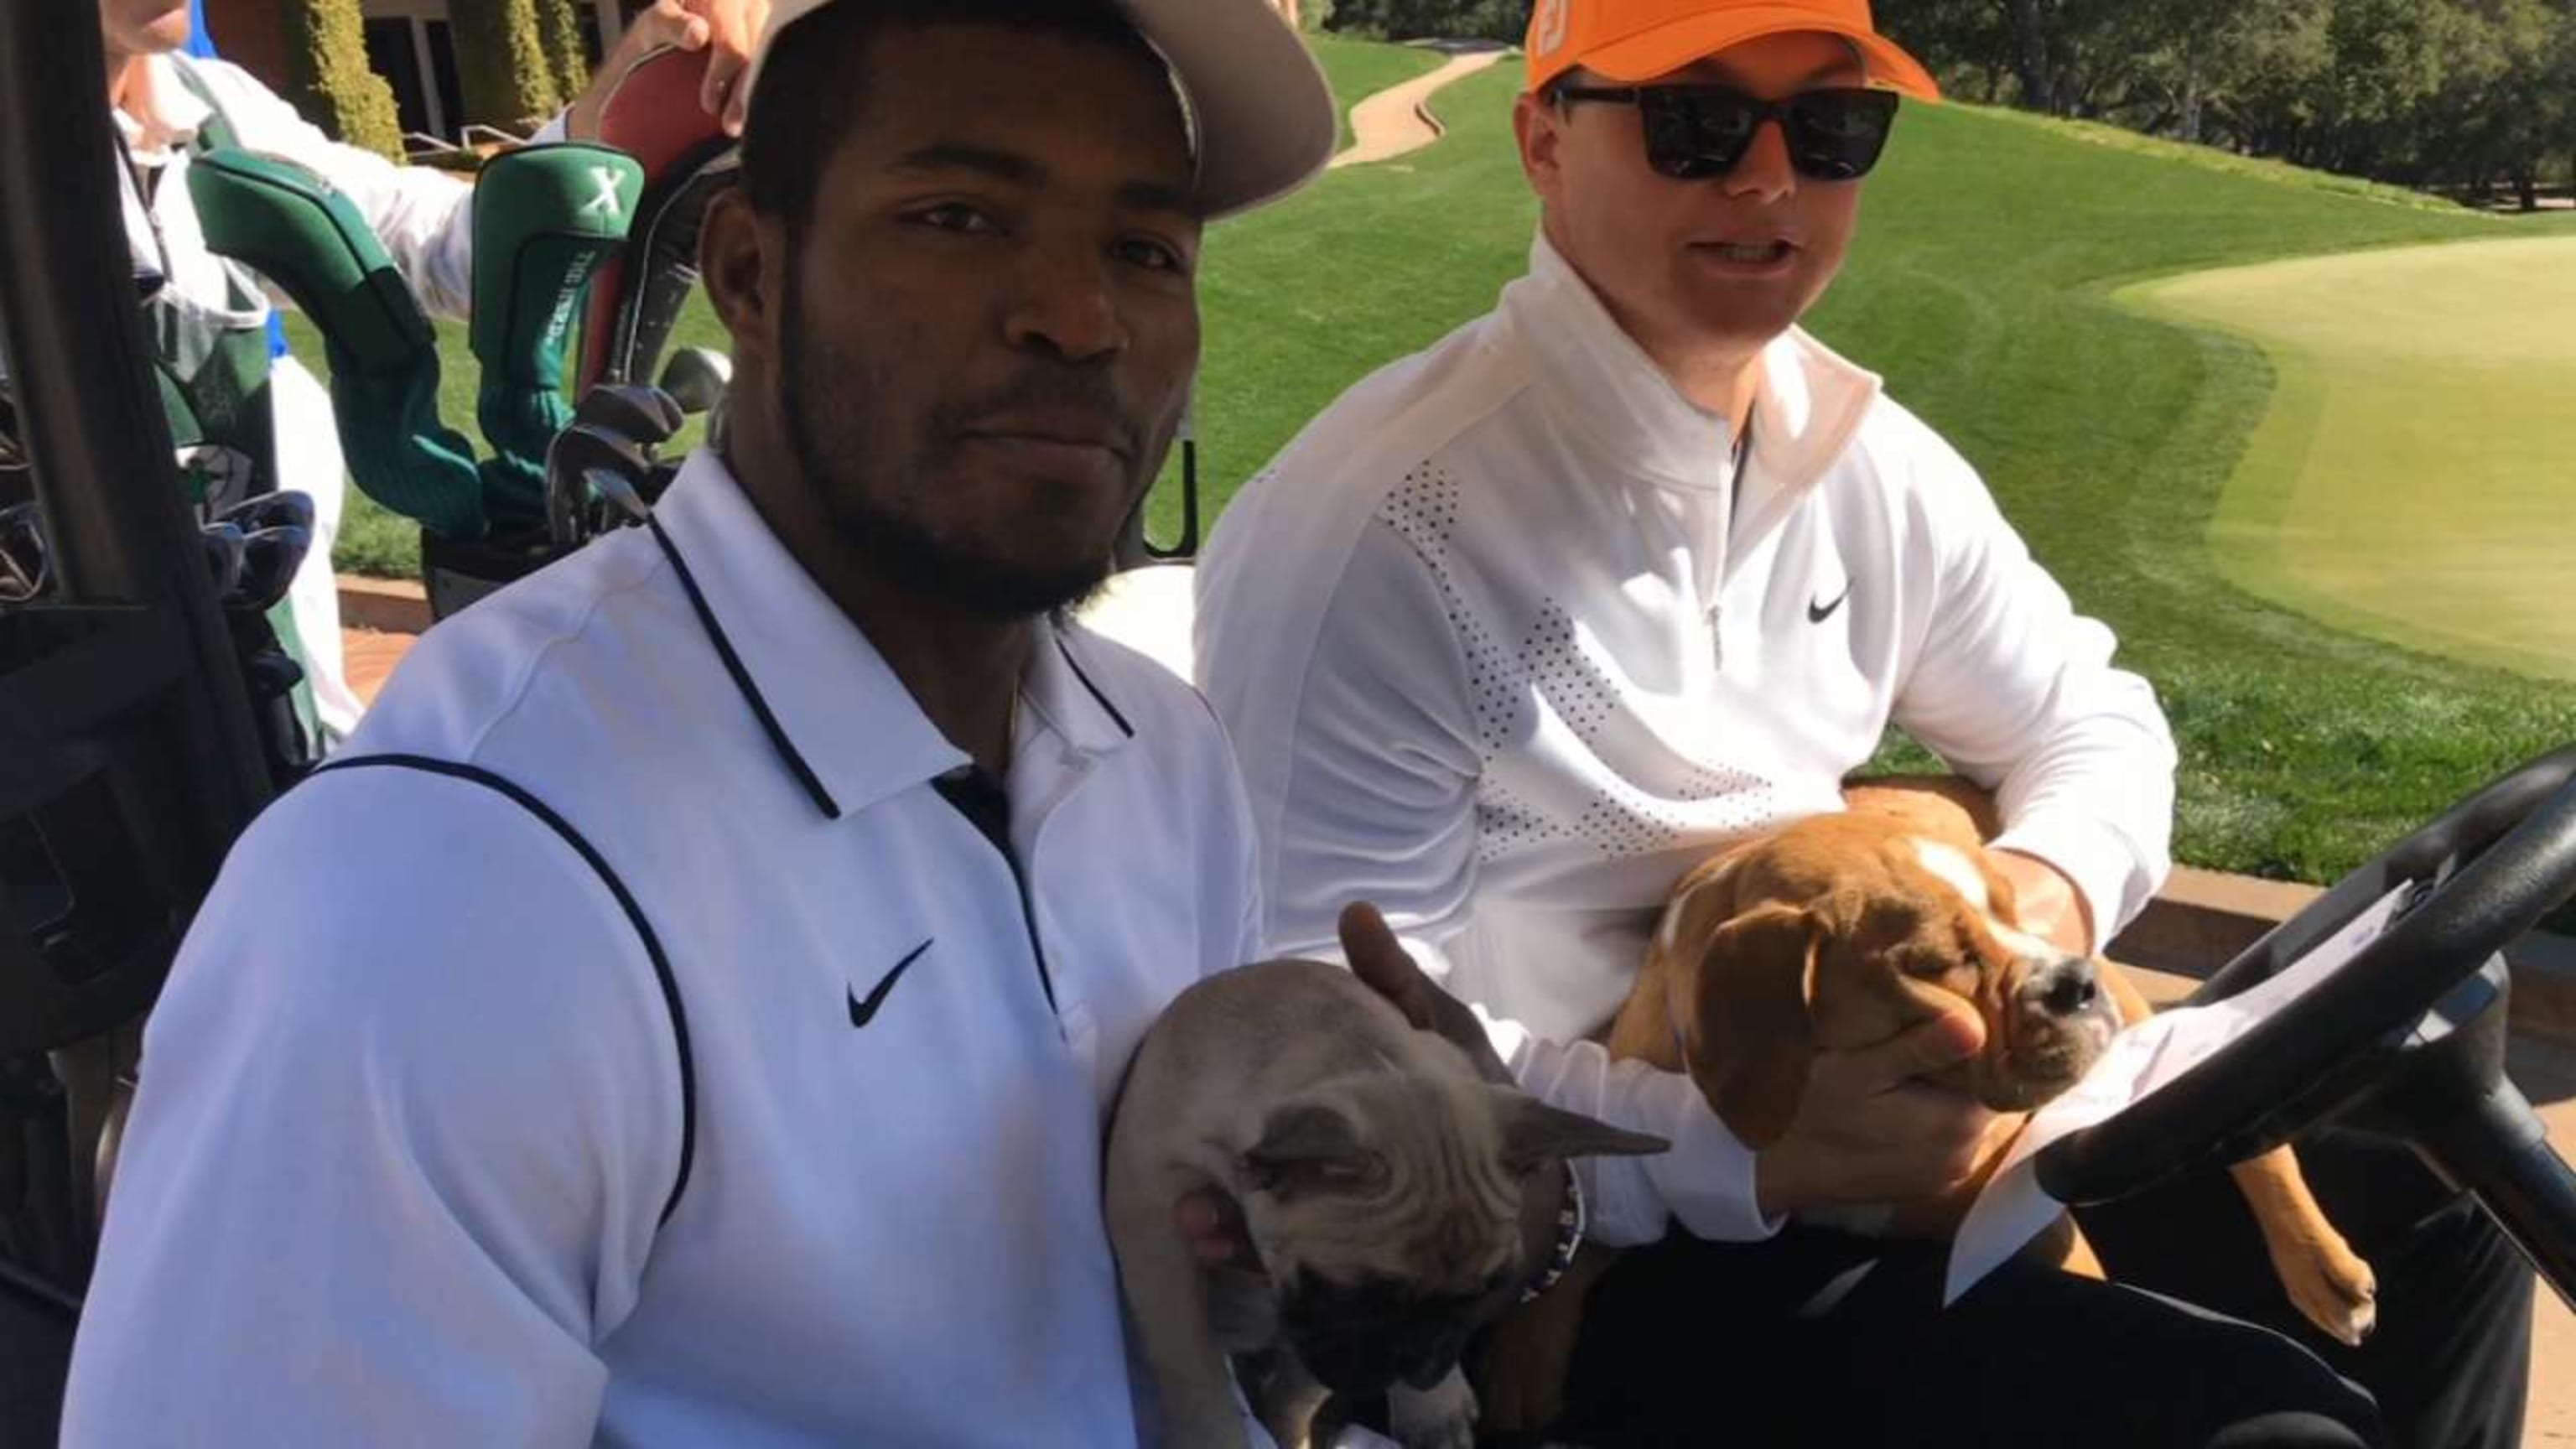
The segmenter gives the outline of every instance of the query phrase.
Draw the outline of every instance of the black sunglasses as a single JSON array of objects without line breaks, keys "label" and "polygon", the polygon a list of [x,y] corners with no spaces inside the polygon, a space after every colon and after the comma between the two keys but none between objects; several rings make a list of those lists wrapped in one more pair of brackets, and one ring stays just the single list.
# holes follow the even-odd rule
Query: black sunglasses
[{"label": "black sunglasses", "polygon": [[1573,86],[1556,88],[1555,99],[1635,105],[1641,112],[1647,162],[1657,173],[1683,181],[1720,178],[1737,167],[1767,120],[1780,122],[1791,164],[1799,175],[1818,181],[1854,181],[1866,175],[1877,162],[1889,138],[1899,101],[1896,93],[1855,87],[1819,88],[1771,102],[1714,84],[1614,88]]}]

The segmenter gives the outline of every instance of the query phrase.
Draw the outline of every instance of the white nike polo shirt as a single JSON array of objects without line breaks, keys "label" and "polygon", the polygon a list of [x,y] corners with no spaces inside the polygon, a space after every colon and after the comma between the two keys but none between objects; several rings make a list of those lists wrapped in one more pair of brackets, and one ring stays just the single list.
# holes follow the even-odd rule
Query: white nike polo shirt
[{"label": "white nike polo shirt", "polygon": [[1077,629],[1040,632],[1002,823],[872,646],[795,564],[718,461],[697,454],[658,509],[661,533],[622,531],[428,634],[338,763],[274,805],[232,854],[159,1004],[74,1372],[67,1445],[1127,1445],[1140,1438],[1098,1174],[1105,1114],[1138,1036],[1186,984],[1249,959],[1259,932],[1249,814],[1220,730],[1201,700],[1161,669]]}]

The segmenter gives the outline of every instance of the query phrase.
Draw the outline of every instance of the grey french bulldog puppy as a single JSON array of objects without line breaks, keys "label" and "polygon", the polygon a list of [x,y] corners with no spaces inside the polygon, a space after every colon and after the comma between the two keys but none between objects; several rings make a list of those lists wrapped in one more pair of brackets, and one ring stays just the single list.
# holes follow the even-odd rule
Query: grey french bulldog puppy
[{"label": "grey french bulldog puppy", "polygon": [[[1457,1363],[1469,1333],[1502,1313],[1533,1273],[1521,1225],[1523,1193],[1534,1172],[1567,1157],[1661,1153],[1664,1140],[1614,1128],[1488,1081],[1460,1047],[1409,1024],[1402,1013],[1340,966],[1274,960],[1209,978],[1176,997],[1139,1046],[1114,1115],[1106,1160],[1106,1215],[1127,1303],[1162,1406],[1166,1441],[1180,1449],[1241,1449],[1249,1440],[1228,1380],[1229,1355],[1263,1358],[1254,1409],[1283,1449],[1300,1447],[1328,1392],[1388,1395],[1392,1427],[1408,1449],[1471,1445],[1475,1403]],[[1238,1202],[1259,1270],[1202,1269],[1174,1221],[1182,1197],[1210,1187]]]}]

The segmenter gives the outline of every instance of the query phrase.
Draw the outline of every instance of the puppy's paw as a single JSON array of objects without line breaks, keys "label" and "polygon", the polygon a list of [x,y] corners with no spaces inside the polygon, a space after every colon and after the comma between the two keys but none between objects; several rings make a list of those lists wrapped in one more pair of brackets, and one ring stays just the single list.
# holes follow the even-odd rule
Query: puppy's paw
[{"label": "puppy's paw", "polygon": [[2323,1332],[2348,1346],[2358,1347],[2376,1327],[2376,1281],[2374,1271],[2338,1237],[2310,1245],[2309,1250],[2276,1264],[2292,1302],[2306,1318]]},{"label": "puppy's paw", "polygon": [[1426,1391],[1399,1386],[1388,1391],[1389,1429],[1404,1449],[1474,1449],[1477,1401],[1462,1371],[1454,1368],[1436,1387]]}]

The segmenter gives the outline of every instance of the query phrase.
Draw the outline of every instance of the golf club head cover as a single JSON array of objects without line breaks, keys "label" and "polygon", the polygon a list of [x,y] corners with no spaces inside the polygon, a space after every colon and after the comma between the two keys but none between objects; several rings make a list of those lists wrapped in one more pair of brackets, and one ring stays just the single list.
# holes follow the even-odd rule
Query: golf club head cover
[{"label": "golf club head cover", "polygon": [[470,441],[445,425],[438,412],[440,371],[434,330],[380,241],[344,196],[294,162],[223,147],[197,157],[186,173],[208,248],[257,270],[292,298],[324,336],[337,426],[350,475],[371,498],[442,536],[475,539],[485,531],[481,481]]},{"label": "golf club head cover", "polygon": [[642,185],[642,172],[633,158],[607,147],[577,142],[527,147],[492,158],[480,171],[475,199],[473,305],[468,337],[481,369],[477,420],[493,454],[485,471],[485,505],[499,531],[542,522],[545,516],[545,458],[550,441],[569,419],[564,353],[583,288],[596,268],[623,244]]},{"label": "golf club head cover", "polygon": [[626,251],[606,262],[591,287],[576,394],[597,383],[646,381],[697,279],[697,238],[708,202],[736,178],[736,145],[698,103],[708,60],[707,53],[666,48],[646,55],[618,81],[600,110],[600,139],[637,159],[645,179]]}]

